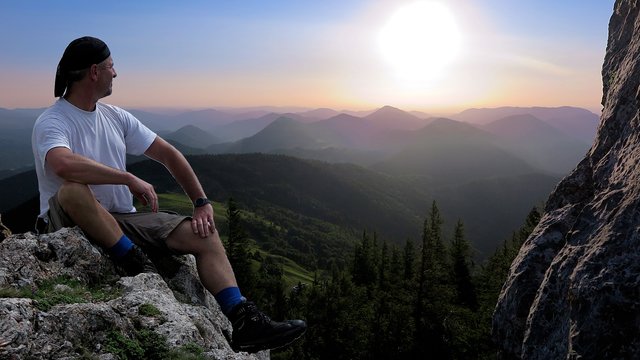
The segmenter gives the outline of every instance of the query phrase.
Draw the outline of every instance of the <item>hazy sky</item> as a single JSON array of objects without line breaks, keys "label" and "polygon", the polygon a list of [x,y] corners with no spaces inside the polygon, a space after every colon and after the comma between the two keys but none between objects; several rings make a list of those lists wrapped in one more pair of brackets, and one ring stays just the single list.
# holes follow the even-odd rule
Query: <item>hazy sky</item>
[{"label": "hazy sky", "polygon": [[[601,69],[606,46],[608,22],[613,10],[613,0],[437,0],[449,12],[433,17],[433,6],[426,14],[416,10],[416,0],[228,1],[62,1],[1,0],[0,9],[0,108],[43,107],[52,104],[55,69],[64,49],[71,40],[86,35],[99,37],[109,45],[118,75],[114,82],[112,96],[104,101],[127,107],[214,107],[275,106],[326,107],[358,110],[390,105],[406,110],[420,110],[437,114],[459,111],[471,107],[524,106],[580,106],[598,113],[602,94]],[[451,24],[440,23],[441,18],[451,18],[458,37],[452,37]],[[458,46],[455,51],[441,45],[455,41]]]}]

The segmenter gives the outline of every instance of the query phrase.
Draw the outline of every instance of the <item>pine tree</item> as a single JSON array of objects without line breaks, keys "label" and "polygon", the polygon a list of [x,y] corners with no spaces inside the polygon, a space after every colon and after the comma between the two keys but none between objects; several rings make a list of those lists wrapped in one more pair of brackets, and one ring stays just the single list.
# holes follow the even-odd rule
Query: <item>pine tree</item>
[{"label": "pine tree", "polygon": [[428,219],[425,219],[424,223],[423,223],[421,255],[417,277],[417,285],[415,297],[415,301],[414,322],[416,326],[415,330],[416,332],[414,337],[415,357],[419,356],[422,351],[422,340],[425,336],[424,315],[425,311],[426,299],[428,297],[427,288],[427,283],[428,279],[427,272],[430,260],[430,244],[429,235],[430,237]]},{"label": "pine tree", "polygon": [[391,282],[400,283],[403,279],[404,274],[403,271],[403,265],[401,256],[399,248],[396,246],[392,246],[390,263],[389,266],[389,277]]},{"label": "pine tree", "polygon": [[391,266],[389,258],[387,241],[383,241],[380,257],[380,261],[378,263],[378,285],[379,289],[383,291],[388,290],[389,286],[390,266]]},{"label": "pine tree", "polygon": [[541,214],[535,206],[528,214],[524,225],[519,229],[518,234],[518,241],[513,245],[516,255],[522,245],[527,239],[541,220]]},{"label": "pine tree", "polygon": [[453,279],[455,286],[457,303],[467,307],[473,311],[477,310],[478,304],[474,285],[472,279],[470,246],[464,235],[464,226],[461,220],[458,220],[454,231],[454,235],[451,246],[451,260],[453,267]]},{"label": "pine tree", "polygon": [[227,214],[229,226],[229,234],[227,244],[227,250],[229,261],[233,267],[237,282],[245,294],[252,296],[256,291],[256,275],[251,265],[251,257],[249,248],[250,242],[248,235],[242,224],[241,215],[236,203],[233,198],[229,198],[227,205]]},{"label": "pine tree", "polygon": [[447,313],[447,308],[451,300],[451,293],[446,249],[442,237],[442,228],[443,222],[437,205],[434,200],[429,215],[423,224],[423,230],[420,269],[418,275],[418,283],[415,304],[415,313],[416,334],[414,346],[414,356],[423,356],[428,353],[433,356],[445,359],[450,357],[445,340],[445,331],[443,323]]},{"label": "pine tree", "polygon": [[284,273],[282,265],[275,260],[273,256],[267,256],[262,262],[258,272],[259,276],[260,298],[260,302],[266,311],[270,313],[275,319],[283,319],[287,314],[287,304],[285,290],[285,284],[283,279]]},{"label": "pine tree", "polygon": [[373,243],[365,231],[364,230],[361,243],[355,247],[352,275],[353,281],[356,285],[364,285],[369,287],[375,285],[376,279],[376,261],[375,254],[377,246],[375,246],[375,236]]},{"label": "pine tree", "polygon": [[403,263],[404,267],[403,274],[403,279],[407,281],[413,280],[415,275],[416,257],[416,253],[415,246],[411,240],[407,239],[404,247],[403,254]]},{"label": "pine tree", "polygon": [[375,303],[373,318],[371,343],[369,347],[370,355],[361,358],[380,359],[402,359],[410,357],[410,352],[412,345],[414,333],[412,314],[413,300],[412,291],[415,286],[413,277],[410,281],[404,280],[403,275],[404,270],[401,258],[400,251],[397,246],[389,245],[385,240],[382,244],[379,267],[378,288],[371,300]]}]

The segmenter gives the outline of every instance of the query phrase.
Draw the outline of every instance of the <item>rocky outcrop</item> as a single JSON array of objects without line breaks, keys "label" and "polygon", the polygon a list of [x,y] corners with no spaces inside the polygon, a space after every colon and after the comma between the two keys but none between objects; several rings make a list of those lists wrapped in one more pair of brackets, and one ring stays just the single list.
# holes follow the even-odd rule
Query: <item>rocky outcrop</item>
[{"label": "rocky outcrop", "polygon": [[192,256],[155,258],[162,275],[153,273],[140,274],[134,277],[119,277],[110,261],[76,229],[63,229],[56,233],[38,236],[30,233],[10,236],[0,242],[0,359],[65,359],[86,358],[115,359],[119,357],[138,358],[161,358],[161,352],[210,359],[269,359],[268,351],[253,355],[233,352],[227,340],[231,333],[231,326],[220,310],[215,300],[199,283]]},{"label": "rocky outcrop", "polygon": [[608,45],[602,72],[604,88],[601,122],[596,140],[589,152],[572,173],[559,184],[549,198],[542,220],[523,246],[512,266],[509,277],[501,293],[493,319],[493,332],[503,359],[517,358],[530,359],[640,359],[640,76],[640,20],[637,0],[617,0],[609,26]]}]

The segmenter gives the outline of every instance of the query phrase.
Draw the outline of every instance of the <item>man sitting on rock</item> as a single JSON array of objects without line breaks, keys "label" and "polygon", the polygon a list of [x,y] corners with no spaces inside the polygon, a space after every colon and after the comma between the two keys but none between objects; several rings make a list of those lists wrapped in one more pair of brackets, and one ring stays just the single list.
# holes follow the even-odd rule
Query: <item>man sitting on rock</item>
[{"label": "man sitting on rock", "polygon": [[[233,326],[232,347],[237,351],[253,352],[285,346],[301,336],[306,330],[306,322],[299,320],[273,321],[242,296],[214,223],[213,208],[193,170],[183,155],[171,145],[146,127],[126,110],[97,101],[112,93],[112,80],[117,76],[109,49],[103,41],[92,37],[82,37],[71,42],[66,48],[57,68],[54,95],[60,98],[37,119],[31,138],[40,193],[40,212],[37,223],[37,230],[42,233],[55,231],[63,227],[79,226],[91,241],[105,249],[117,265],[130,275],[154,270],[154,266],[137,245],[160,247],[173,254],[194,254],[201,283],[216,299]],[[152,185],[126,171],[126,154],[144,155],[163,164],[175,178],[194,203],[193,215],[189,217],[158,212],[158,197]],[[150,208],[152,212],[137,212],[133,204],[133,195]]]}]

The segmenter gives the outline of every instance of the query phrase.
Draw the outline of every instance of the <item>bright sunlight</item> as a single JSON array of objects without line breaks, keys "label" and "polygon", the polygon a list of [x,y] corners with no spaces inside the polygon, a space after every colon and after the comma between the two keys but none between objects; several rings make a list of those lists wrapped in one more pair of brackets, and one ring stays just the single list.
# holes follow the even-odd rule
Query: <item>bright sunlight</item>
[{"label": "bright sunlight", "polygon": [[422,1],[409,4],[397,10],[381,30],[379,36],[380,49],[384,57],[398,75],[405,81],[420,83],[432,80],[442,75],[447,65],[451,63],[459,53],[461,42],[461,35],[452,12],[444,5],[438,2]]}]

